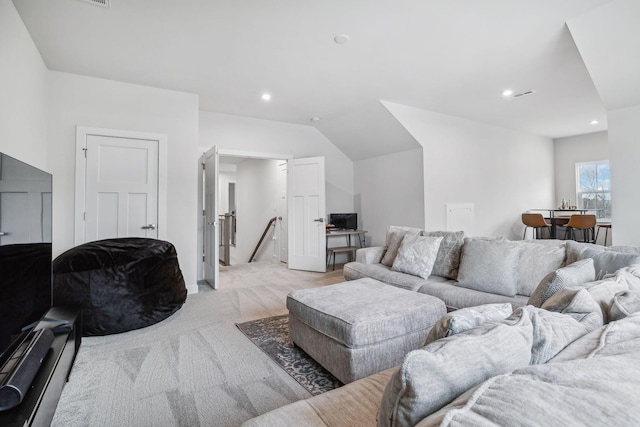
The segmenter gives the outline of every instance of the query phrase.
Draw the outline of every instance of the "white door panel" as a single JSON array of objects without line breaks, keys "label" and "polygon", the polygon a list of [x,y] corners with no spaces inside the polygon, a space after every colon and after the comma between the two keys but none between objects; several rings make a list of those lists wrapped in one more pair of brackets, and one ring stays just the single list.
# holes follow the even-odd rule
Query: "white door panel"
[{"label": "white door panel", "polygon": [[205,211],[204,224],[204,238],[205,242],[204,246],[204,278],[214,289],[218,288],[219,265],[218,261],[219,257],[219,248],[218,203],[218,172],[219,158],[217,146],[215,146],[204,154],[204,207]]},{"label": "white door panel", "polygon": [[289,223],[288,240],[288,267],[293,269],[322,272],[326,272],[326,231],[324,219],[325,215],[325,193],[324,160],[323,156],[314,158],[296,159],[289,160],[287,168],[288,174],[287,188],[288,196],[288,219]]},{"label": "white door panel", "polygon": [[[76,244],[103,239],[121,237],[138,237],[157,238],[165,232],[159,229],[161,154],[165,149],[166,137],[154,134],[145,134],[133,132],[78,127],[77,138],[77,192],[82,194],[76,194]],[[164,199],[164,188],[162,194]]]}]

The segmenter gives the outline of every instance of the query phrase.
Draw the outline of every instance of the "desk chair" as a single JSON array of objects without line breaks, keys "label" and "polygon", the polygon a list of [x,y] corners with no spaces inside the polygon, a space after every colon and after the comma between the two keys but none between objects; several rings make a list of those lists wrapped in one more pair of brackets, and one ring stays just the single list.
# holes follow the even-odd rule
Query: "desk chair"
[{"label": "desk chair", "polygon": [[522,221],[525,226],[523,237],[524,241],[526,237],[527,228],[532,227],[534,230],[534,238],[539,240],[539,229],[546,228],[551,232],[551,224],[547,223],[542,214],[538,213],[522,213]]},{"label": "desk chair", "polygon": [[583,242],[595,243],[594,237],[595,237],[596,216],[592,214],[573,214],[566,225],[565,236],[565,241],[569,235],[572,240],[576,240],[574,229],[582,230],[583,234]]}]

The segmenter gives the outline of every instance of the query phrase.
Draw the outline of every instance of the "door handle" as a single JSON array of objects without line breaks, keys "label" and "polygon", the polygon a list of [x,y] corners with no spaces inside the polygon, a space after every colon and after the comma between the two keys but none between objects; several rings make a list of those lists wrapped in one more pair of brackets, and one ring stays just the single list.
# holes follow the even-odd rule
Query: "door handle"
[{"label": "door handle", "polygon": [[156,226],[155,224],[150,224],[148,225],[140,227],[145,230],[153,230],[157,227]]},{"label": "door handle", "polygon": [[318,218],[313,220],[315,221],[313,222],[322,222],[320,223],[324,222],[324,218]]},{"label": "door handle", "polygon": [[10,234],[6,232],[0,232],[0,236],[5,236]]}]

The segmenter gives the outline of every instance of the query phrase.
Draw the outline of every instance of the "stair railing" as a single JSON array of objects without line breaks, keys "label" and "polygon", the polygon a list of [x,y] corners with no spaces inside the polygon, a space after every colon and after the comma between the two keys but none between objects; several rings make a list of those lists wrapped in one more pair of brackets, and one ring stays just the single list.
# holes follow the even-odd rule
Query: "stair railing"
[{"label": "stair railing", "polygon": [[250,257],[248,262],[251,263],[254,259],[254,258],[260,247],[270,228],[275,222],[278,218],[274,217],[269,220],[269,221],[259,241]]}]

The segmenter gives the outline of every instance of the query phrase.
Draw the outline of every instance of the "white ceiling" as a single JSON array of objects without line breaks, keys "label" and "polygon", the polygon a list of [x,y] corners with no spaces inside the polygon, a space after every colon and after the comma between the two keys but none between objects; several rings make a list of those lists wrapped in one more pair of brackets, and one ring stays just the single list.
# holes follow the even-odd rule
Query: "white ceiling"
[{"label": "white ceiling", "polygon": [[[111,0],[111,8],[103,8],[78,0],[13,0],[49,69],[199,94],[202,110],[315,126],[354,161],[419,146],[379,101],[384,100],[550,137],[559,137],[606,130],[606,112],[565,23],[612,0],[321,0]],[[500,95],[507,87],[518,92],[534,89],[536,94],[508,101]],[[339,45],[332,40],[338,34],[349,34],[351,42]],[[273,94],[270,103],[260,100],[264,91]],[[601,122],[596,126],[588,124],[593,118]],[[309,121],[314,115],[323,119],[317,122]]]}]

